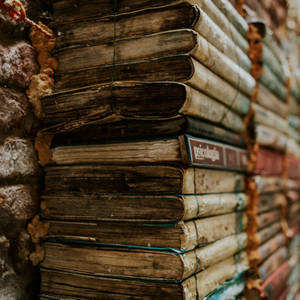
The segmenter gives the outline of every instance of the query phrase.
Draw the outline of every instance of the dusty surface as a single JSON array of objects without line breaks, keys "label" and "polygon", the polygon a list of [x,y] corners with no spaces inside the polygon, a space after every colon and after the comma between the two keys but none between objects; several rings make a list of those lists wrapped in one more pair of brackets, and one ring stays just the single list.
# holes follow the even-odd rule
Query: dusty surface
[{"label": "dusty surface", "polygon": [[6,85],[13,88],[24,89],[29,85],[30,80],[32,76],[38,72],[38,66],[35,59],[36,54],[34,48],[26,42],[22,41],[8,46],[4,45],[0,45],[0,84],[5,86]]}]

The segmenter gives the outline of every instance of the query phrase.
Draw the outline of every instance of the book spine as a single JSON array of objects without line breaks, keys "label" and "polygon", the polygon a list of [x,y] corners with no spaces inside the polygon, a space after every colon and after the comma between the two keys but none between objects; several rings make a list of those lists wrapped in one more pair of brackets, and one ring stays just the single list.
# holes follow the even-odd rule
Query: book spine
[{"label": "book spine", "polygon": [[258,212],[259,213],[261,213],[277,207],[282,206],[286,204],[286,198],[284,194],[278,193],[274,193],[270,194],[265,194],[259,195],[259,201],[257,206]]},{"label": "book spine", "polygon": [[230,21],[241,34],[244,38],[246,36],[249,30],[248,24],[246,21],[238,12],[229,1],[221,0],[213,0],[214,3],[223,13]]},{"label": "book spine", "polygon": [[277,300],[280,293],[282,289],[286,284],[286,281],[290,272],[291,267],[290,266],[287,260],[286,262],[282,263],[279,268],[276,269],[265,281],[261,287],[261,295],[264,296],[264,295],[268,296],[268,299],[273,300]]},{"label": "book spine", "polygon": [[194,25],[194,29],[198,32],[210,43],[229,58],[236,63],[241,67],[247,72],[249,72],[251,64],[250,60],[246,54],[234,43],[232,39],[227,36],[207,15],[204,11],[200,10],[199,21]]},{"label": "book spine", "polygon": [[[248,197],[245,193],[232,194],[228,194],[220,193],[222,194],[200,195],[186,195],[182,196],[184,205],[184,213],[183,220],[190,220],[196,218],[213,215],[219,215],[235,211],[239,211],[244,210],[248,202]],[[222,206],[219,204],[222,203]]]},{"label": "book spine", "polygon": [[281,215],[281,211],[278,209],[271,211],[258,215],[257,220],[258,224],[258,228],[262,228],[266,226],[279,220],[280,220]]},{"label": "book spine", "polygon": [[284,134],[288,134],[289,130],[289,125],[287,120],[270,111],[266,109],[261,106],[254,103],[253,105],[252,105],[255,112],[253,121],[258,124],[262,124],[263,125],[268,126]]},{"label": "book spine", "polygon": [[[223,126],[235,132],[240,133],[244,130],[244,124],[241,117],[237,113],[233,112],[230,108],[208,96],[196,90],[191,87],[184,85],[186,92],[186,100],[182,107],[177,111],[183,115],[188,116],[188,128],[192,126],[193,129],[196,129],[196,133],[198,133],[205,130],[209,125],[205,125],[202,130],[202,124],[206,124],[198,119],[198,118],[209,121],[221,126]],[[228,132],[228,130],[224,130],[221,132]],[[189,117],[197,118],[197,119],[192,119]],[[197,123],[200,121],[200,124]]]},{"label": "book spine", "polygon": [[272,72],[266,65],[264,65],[262,74],[260,78],[259,77],[259,81],[272,91],[278,98],[284,102],[286,102],[287,92],[285,87]]},{"label": "book spine", "polygon": [[258,233],[258,244],[263,244],[265,242],[281,230],[281,226],[280,223],[275,223],[265,228],[261,229]]},{"label": "book spine", "polygon": [[259,268],[259,272],[258,272],[263,282],[270,276],[270,274],[274,272],[288,257],[288,252],[286,247],[281,247],[264,262]]},{"label": "book spine", "polygon": [[246,214],[240,212],[228,214],[223,215],[198,219],[191,221],[185,222],[183,226],[182,245],[181,249],[192,249],[199,245],[212,242],[230,235],[234,235],[243,232],[247,223],[247,219]]},{"label": "book spine", "polygon": [[201,271],[234,255],[245,248],[247,243],[247,233],[241,233],[241,234],[229,236],[214,242],[206,246],[196,249],[181,256],[184,264],[184,272],[183,279],[187,278],[196,273]]},{"label": "book spine", "polygon": [[255,86],[255,82],[254,78],[237,64],[210,44],[206,39],[199,35],[197,35],[197,47],[190,54],[197,59],[212,71],[219,75],[230,83],[236,88],[244,93],[249,96],[253,94]]},{"label": "book spine", "polygon": [[288,105],[279,99],[268,89],[263,85],[259,83],[258,88],[257,103],[262,106],[280,116],[283,118],[286,118],[288,114]]},{"label": "book spine", "polygon": [[239,91],[224,80],[216,75],[211,71],[202,65],[194,59],[190,59],[193,65],[193,76],[185,82],[198,90],[199,89],[206,93],[210,96],[218,100],[222,103],[229,107],[233,110],[242,115],[248,114],[250,107],[250,100],[246,95]]},{"label": "book spine", "polygon": [[258,175],[274,175],[272,176],[281,175],[283,172],[283,160],[284,156],[281,154],[277,152],[271,150],[260,148],[257,152],[256,158],[256,162],[254,168],[253,173]]},{"label": "book spine", "polygon": [[288,140],[288,136],[284,134],[266,126],[262,125],[255,125],[255,129],[256,133],[255,140],[258,145],[272,148],[273,149],[280,151],[285,151]]},{"label": "book spine", "polygon": [[[235,133],[224,129],[220,127],[214,126],[200,120],[197,120],[193,118],[187,117],[187,123],[186,132],[189,134],[196,136],[200,136],[202,137],[220,141],[229,144],[244,148],[245,144],[244,140],[239,134],[235,134]],[[222,125],[222,123],[225,127],[229,127],[222,120],[220,125]],[[228,118],[224,118],[225,121]],[[208,110],[207,113],[210,111],[212,110]],[[238,126],[234,126],[235,128]]]},{"label": "book spine", "polygon": [[287,173],[288,178],[295,179],[300,179],[300,159],[296,157],[289,155],[286,156],[286,162],[285,160],[286,165]]},{"label": "book spine", "polygon": [[240,171],[246,171],[248,164],[247,152],[246,150],[227,145],[212,141],[196,138],[185,134],[185,141],[187,149],[189,162],[191,166],[195,166],[226,169]]},{"label": "book spine", "polygon": [[265,176],[259,176],[257,175],[253,177],[253,178],[256,184],[258,192],[261,193],[278,192],[282,190],[283,188],[283,181],[281,177],[273,176],[269,176],[263,177]]},{"label": "book spine", "polygon": [[285,86],[286,80],[283,75],[284,75],[284,71],[281,63],[272,52],[266,44],[263,44],[263,51],[262,58],[262,62],[268,66],[272,72],[276,75],[280,82],[284,84]]},{"label": "book spine", "polygon": [[218,193],[222,193],[243,192],[245,189],[245,178],[243,174],[239,173],[218,170],[195,168],[189,168],[185,170],[183,179],[182,192],[184,194],[197,194]]},{"label": "book spine", "polygon": [[249,266],[248,265],[248,261],[246,253],[242,252],[239,256],[232,257],[214,265],[203,271],[198,273],[194,276],[187,279],[182,283],[184,295],[184,299],[197,299],[201,299],[219,287],[219,285],[224,283],[228,280],[232,279],[237,275],[247,270]]},{"label": "book spine", "polygon": [[260,246],[258,250],[260,254],[260,261],[262,261],[265,259],[279,248],[285,244],[286,240],[285,236],[281,233],[279,233],[279,234],[272,238],[261,246]]}]

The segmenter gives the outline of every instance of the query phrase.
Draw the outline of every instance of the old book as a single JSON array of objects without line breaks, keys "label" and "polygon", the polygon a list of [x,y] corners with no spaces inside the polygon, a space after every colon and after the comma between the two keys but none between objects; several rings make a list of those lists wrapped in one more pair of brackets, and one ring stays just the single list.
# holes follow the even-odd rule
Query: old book
[{"label": "old book", "polygon": [[[40,267],[89,275],[106,276],[121,278],[132,278],[148,280],[156,280],[181,281],[200,271],[209,266],[201,266],[201,258],[205,260],[208,253],[201,253],[201,248],[188,252],[183,255],[179,252],[173,251],[166,251],[146,249],[122,248],[113,248],[89,245],[72,244],[44,243],[45,255]],[[225,258],[231,257],[230,252],[236,253],[239,249],[239,245],[235,242],[236,246],[231,246]],[[216,263],[224,261],[221,254],[220,260],[216,259]],[[217,253],[217,248],[212,252]],[[199,259],[197,253],[197,252],[199,252]],[[199,265],[196,264],[199,260]],[[156,265],[160,268],[155,267]]]},{"label": "old book", "polygon": [[[259,242],[259,244],[263,244],[264,243],[269,239],[274,236],[279,232],[280,232],[282,228],[281,229],[281,225],[278,221],[277,223],[274,223],[258,231],[257,236],[257,238]],[[249,238],[250,240],[250,237]]]},{"label": "old book", "polygon": [[280,220],[282,214],[281,209],[275,209],[258,215],[257,218],[258,228],[260,229],[267,226]]},{"label": "old book", "polygon": [[269,68],[267,65],[264,65],[263,67],[263,71],[261,76],[259,79],[259,81],[263,84],[278,97],[278,98],[284,102],[288,101],[287,100],[287,90],[285,84],[280,81]]},{"label": "old book", "polygon": [[[174,5],[164,5],[168,3],[160,3],[160,7],[137,11],[132,13],[123,13],[104,17],[98,16],[94,17],[92,12],[84,18],[76,22],[71,24],[67,21],[63,23],[53,23],[61,33],[57,40],[56,48],[62,48],[71,45],[78,45],[110,42],[113,40],[118,41],[125,38],[134,38],[145,35],[171,30],[176,30],[185,28],[192,29],[199,32],[204,38],[217,47],[220,51],[233,60],[239,63],[244,61],[245,67],[249,70],[249,59],[245,56],[248,52],[249,48],[247,41],[235,28],[218,8],[211,1],[207,0],[193,1],[188,0],[186,1],[173,1]],[[222,40],[223,44],[216,40],[216,37]],[[168,18],[168,23],[164,22]],[[232,55],[236,52],[236,56]],[[245,53],[244,55],[241,50]]]},{"label": "old book", "polygon": [[266,260],[263,263],[259,268],[259,272],[258,272],[262,281],[264,281],[280,266],[283,262],[287,260],[288,256],[288,251],[286,247],[281,247]]},{"label": "old book", "polygon": [[239,273],[231,280],[227,281],[223,284],[221,285],[215,290],[209,294],[204,297],[203,300],[225,299],[231,299],[242,300],[242,299],[238,297],[241,293],[242,294],[245,288],[246,284],[245,276],[243,273]]},{"label": "old book", "polygon": [[275,55],[266,44],[267,43],[263,43],[262,63],[267,65],[274,74],[275,75],[276,75],[279,81],[284,85],[286,84],[287,78],[285,78],[285,73],[283,68],[282,63]]},{"label": "old book", "polygon": [[51,219],[77,221],[106,221],[145,222],[162,222],[166,223],[177,222],[181,220],[189,220],[201,217],[224,214],[243,210],[247,206],[248,200],[248,196],[242,193],[234,194],[231,193],[227,194],[189,195],[160,196],[156,195],[145,195],[107,194],[95,194],[80,192],[73,192],[63,191],[59,193],[52,193],[50,192],[42,195],[43,202],[41,206],[42,210],[42,216],[47,219]]},{"label": "old book", "polygon": [[275,176],[276,175],[280,176],[283,172],[284,166],[284,155],[275,151],[263,148],[259,148],[259,149],[256,154],[256,161],[254,166],[253,173],[259,175],[271,175]]},{"label": "old book", "polygon": [[[241,132],[244,127],[242,118],[233,112],[227,107],[193,88],[183,84],[167,82],[156,83],[134,82],[116,82],[112,85],[108,84],[92,87],[84,88],[63,93],[57,93],[42,99],[42,105],[44,114],[43,121],[48,125],[46,132],[53,133],[69,131],[91,124],[103,125],[101,124],[111,123],[123,120],[150,121],[158,121],[175,119],[181,116],[188,116],[201,119],[212,122],[231,129],[236,132]],[[242,111],[246,114],[250,108],[250,102],[244,102],[242,106],[232,103],[238,111]],[[193,120],[189,121],[190,126],[197,127],[197,122]]]},{"label": "old book", "polygon": [[295,179],[300,179],[300,159],[297,157],[289,155],[286,155],[285,162],[286,170],[288,178]]},{"label": "old book", "polygon": [[259,105],[254,103],[253,106],[254,111],[254,115],[253,122],[266,126],[270,127],[284,134],[288,134],[289,132],[289,125],[287,120],[281,117],[267,109],[266,109]]},{"label": "old book", "polygon": [[282,117],[282,118],[286,118],[288,114],[288,104],[283,102],[277,97],[267,88],[262,84],[260,83],[259,82],[258,87],[257,103],[263,107]]},{"label": "old book", "polygon": [[83,293],[89,299],[101,298],[110,300],[125,299],[145,299],[145,297],[162,300],[171,297],[174,299],[191,300],[196,298],[197,296],[202,297],[208,294],[225,282],[233,278],[248,269],[248,262],[245,254],[241,254],[240,259],[236,257],[236,263],[233,257],[214,265],[192,277],[191,277],[180,283],[171,283],[159,281],[128,280],[109,277],[105,277],[66,272],[57,270],[42,268],[42,283],[41,292],[47,295],[66,296],[73,297],[80,300]]},{"label": "old book", "polygon": [[255,125],[255,139],[256,143],[260,145],[260,146],[267,147],[280,151],[285,151],[288,142],[288,138],[287,135],[280,132],[279,131],[267,126],[261,125]]},{"label": "old book", "polygon": [[244,175],[234,172],[195,168],[180,168],[171,166],[159,165],[118,166],[108,165],[75,165],[73,166],[49,166],[45,168],[46,173],[45,184],[45,192],[72,191],[83,191],[91,193],[124,193],[169,195],[172,194],[194,194],[221,193],[242,192],[245,188],[245,181]]},{"label": "old book", "polygon": [[[116,44],[109,43],[84,46],[72,46],[55,51],[55,55],[59,63],[59,73],[69,72],[108,65],[120,64],[132,62],[186,54],[190,55],[209,69],[230,83],[237,89],[249,96],[253,94],[255,86],[255,81],[252,76],[230,60],[212,45],[208,41],[195,31],[187,29],[178,30],[163,32],[137,38],[121,40]],[[210,92],[205,90],[208,94]]]},{"label": "old book", "polygon": [[74,240],[93,241],[104,244],[111,244],[140,246],[145,247],[166,248],[183,249],[190,250],[199,245],[211,242],[243,231],[247,223],[247,218],[245,214],[238,212],[218,216],[195,219],[191,221],[181,222],[177,224],[151,224],[129,223],[95,222],[77,222],[49,220],[49,229],[47,238]]},{"label": "old book", "polygon": [[265,212],[269,210],[273,209],[277,207],[284,206],[286,203],[286,198],[285,194],[281,193],[271,193],[267,194],[263,194],[259,195],[259,201],[257,205],[258,212],[260,213]]},{"label": "old book", "polygon": [[281,231],[282,231],[282,228],[280,222],[276,222],[272,224],[259,230],[256,234],[249,235],[248,238],[249,244],[253,244],[254,243],[257,245],[261,245],[263,244],[271,238],[273,237]]},{"label": "old book", "polygon": [[257,291],[254,289],[248,292],[249,297],[252,297],[249,299],[261,299],[261,296],[263,296],[267,295],[269,300],[278,300],[278,297],[283,287],[286,286],[286,281],[290,273],[291,267],[288,261],[286,261],[280,265],[264,282]]},{"label": "old book", "polygon": [[280,192],[283,188],[283,180],[281,177],[277,176],[263,176],[255,175],[257,176],[253,176],[253,179],[256,184],[256,187],[259,194],[276,192]]},{"label": "old book", "polygon": [[110,65],[77,70],[64,73],[57,73],[56,91],[60,92],[97,84],[107,83],[111,84],[116,81],[143,81],[147,82],[160,81],[172,81],[184,83],[206,93],[225,105],[242,114],[248,112],[249,108],[249,100],[247,96],[242,93],[197,61],[188,55],[183,55],[179,56],[174,56],[125,64]]},{"label": "old book", "polygon": [[229,1],[225,0],[212,0],[213,2],[224,14],[232,23],[243,36],[246,36],[248,32],[249,28],[248,29],[248,24],[246,21],[238,12],[232,5]]},{"label": "old book", "polygon": [[51,144],[54,147],[65,145],[73,145],[102,143],[115,141],[136,139],[141,137],[146,138],[161,138],[179,135],[186,133],[198,137],[208,138],[212,140],[218,141],[244,148],[246,147],[245,142],[241,135],[239,135],[231,131],[207,122],[191,117],[180,116],[167,120],[128,120],[100,125],[95,124],[85,125],[76,129],[65,130],[64,132],[59,131],[59,127],[51,126],[42,130],[46,134],[55,134]]},{"label": "old book", "polygon": [[119,165],[126,164],[133,164],[148,163],[155,164],[159,163],[186,166],[194,166],[210,168],[235,170],[236,171],[246,171],[248,165],[247,150],[212,141],[198,138],[189,135],[185,135],[170,139],[148,140],[141,140],[129,142],[119,142],[115,143],[90,145],[70,146],[62,146],[52,149],[52,162],[57,165],[88,164],[92,163],[99,164],[115,164]]},{"label": "old book", "polygon": [[263,261],[273,253],[279,248],[285,245],[287,240],[283,233],[278,233],[277,235],[266,242],[259,247],[258,250],[260,257],[259,257],[261,262]]}]

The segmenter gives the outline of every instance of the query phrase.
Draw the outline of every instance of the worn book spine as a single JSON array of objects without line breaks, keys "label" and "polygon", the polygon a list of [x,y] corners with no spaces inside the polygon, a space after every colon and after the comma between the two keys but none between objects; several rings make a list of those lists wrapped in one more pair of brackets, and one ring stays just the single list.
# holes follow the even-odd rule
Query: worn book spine
[{"label": "worn book spine", "polygon": [[224,14],[244,37],[247,35],[249,29],[248,24],[246,21],[238,12],[232,5],[229,1],[223,0],[213,0],[214,3]]},{"label": "worn book spine", "polygon": [[268,67],[269,66],[265,65],[263,67],[263,71],[261,76],[259,79],[259,81],[272,91],[278,98],[284,102],[288,101],[287,100],[287,93],[285,85],[276,77]]},{"label": "worn book spine", "polygon": [[263,194],[259,195],[259,197],[257,207],[258,212],[260,213],[276,208],[280,206],[284,206],[286,203],[286,198],[285,194],[281,193],[272,193],[268,194]]},{"label": "worn book spine", "polygon": [[268,225],[280,220],[281,215],[281,211],[280,209],[276,209],[265,213],[263,213],[257,216],[258,228],[260,229]]},{"label": "worn book spine", "polygon": [[[245,228],[247,221],[245,214],[239,212],[222,215],[198,219],[191,221],[181,222],[176,225],[168,224],[164,225],[156,224],[148,225],[150,224],[122,223],[86,222],[71,222],[50,220],[48,234],[46,238],[61,238],[69,240],[73,240],[92,241],[105,244],[132,245],[144,247],[169,248],[190,250],[199,245],[215,241],[224,237],[242,232]],[[169,235],[177,238],[169,239]]]},{"label": "worn book spine", "polygon": [[[88,145],[99,142],[118,141],[123,140],[135,139],[141,136],[145,138],[168,137],[186,133],[199,137],[207,138],[243,148],[245,147],[245,142],[241,136],[233,132],[206,122],[199,119],[181,116],[167,120],[161,120],[157,121],[151,120],[128,120],[100,125],[86,125],[70,131],[56,133],[52,141],[52,146],[71,145],[82,144],[83,142]],[[47,133],[54,132],[48,127],[42,132]]]},{"label": "worn book spine", "polygon": [[286,166],[286,170],[288,178],[295,179],[300,179],[300,159],[296,157],[289,155],[287,155],[286,158],[285,162]]},{"label": "worn book spine", "polygon": [[253,122],[267,126],[268,126],[284,134],[288,134],[289,130],[289,125],[287,120],[266,109],[259,105],[255,104],[253,104],[254,114]]},{"label": "worn book spine", "polygon": [[261,262],[271,255],[273,253],[279,248],[285,245],[286,241],[286,238],[283,233],[279,233],[274,237],[269,240],[258,248],[258,250],[260,254],[260,260]]},{"label": "worn book spine", "polygon": [[[237,132],[242,132],[244,125],[241,117],[233,112],[229,108],[200,92],[186,85],[177,83],[116,82],[112,85],[108,84],[71,91],[70,93],[59,93],[43,98],[42,102],[42,106],[44,114],[43,121],[49,125],[42,132],[53,134],[61,132],[67,132],[92,124],[96,124],[98,126],[123,120],[152,122],[151,130],[155,127],[158,121],[168,120],[172,120],[181,116],[189,116],[197,118],[193,123],[200,131],[200,126],[203,122],[197,125],[198,118],[218,124]],[[83,104],[82,99],[86,99]],[[247,111],[246,106],[243,111]],[[162,126],[162,128],[167,128],[167,126]],[[161,101],[157,102],[158,97]]]},{"label": "worn book spine", "polygon": [[213,215],[217,215],[244,210],[248,202],[248,196],[242,193],[234,194],[187,195],[166,196],[148,195],[141,196],[137,195],[107,194],[95,195],[91,194],[63,192],[54,194],[48,193],[43,195],[41,208],[43,217],[49,219],[81,221],[85,220],[96,221],[111,221],[144,222],[175,222],[181,220],[186,220]]},{"label": "worn book spine", "polygon": [[262,63],[266,64],[270,69],[277,77],[282,84],[285,85],[286,83],[286,79],[284,75],[285,73],[283,69],[282,63],[276,57],[266,44],[264,42],[263,46]]},{"label": "worn book spine", "polygon": [[261,293],[262,295],[266,295],[268,296],[270,300],[277,300],[280,293],[282,289],[286,284],[286,281],[290,272],[291,268],[288,261],[287,261],[283,263],[266,279],[261,288]]},{"label": "worn book spine", "polygon": [[283,172],[283,162],[284,158],[283,154],[270,150],[262,148],[259,148],[256,155],[256,162],[254,167],[253,174],[264,175],[271,175],[276,176],[276,175],[280,176]]},{"label": "worn book spine", "polygon": [[282,117],[282,118],[286,118],[288,114],[288,105],[276,97],[270,90],[260,83],[259,82],[258,87],[257,103],[267,109]]},{"label": "worn book spine", "polygon": [[288,252],[286,247],[281,247],[266,260],[259,268],[259,275],[263,282],[286,260],[287,260],[288,256]]},{"label": "worn book spine", "polygon": [[283,180],[281,177],[275,176],[261,176],[257,175],[253,177],[253,178],[256,184],[258,193],[260,194],[265,193],[278,192],[282,190],[283,188]]},{"label": "worn book spine", "polygon": [[[143,62],[134,62],[127,64],[118,64],[114,66],[103,66],[77,70],[64,73],[58,73],[57,78],[56,91],[64,91],[89,85],[105,83],[111,83],[115,81],[140,81],[150,82],[157,81],[173,81],[185,83],[194,88],[206,93],[217,100],[229,107],[233,110],[242,114],[248,114],[250,102],[248,97],[211,71],[196,60],[187,55],[172,56],[159,59],[147,60]],[[111,77],[114,68],[114,78]],[[133,71],[128,75],[128,69]]]},{"label": "worn book spine", "polygon": [[[162,165],[152,166],[147,165],[129,166],[112,166],[84,165],[82,166],[58,166],[46,167],[45,192],[55,192],[68,190],[71,191],[89,191],[90,193],[97,192],[107,192],[112,193],[117,192],[121,193],[154,194],[191,194],[237,192],[243,192],[245,187],[244,177],[241,173],[195,168],[187,168],[185,169]],[[58,178],[62,179],[58,183]]]},{"label": "worn book spine", "polygon": [[184,273],[183,278],[187,278],[196,273],[203,270],[232,256],[239,252],[245,248],[247,243],[247,233],[243,233],[236,235],[232,235],[216,241],[206,246],[195,249],[181,256],[184,264]]},{"label": "worn book spine", "polygon": [[185,298],[191,300],[199,297],[200,299],[208,294],[217,288],[228,280],[230,280],[240,273],[245,272],[249,268],[247,256],[245,252],[243,252],[237,257],[229,258],[219,263],[214,265],[203,271],[185,280],[182,284],[184,292]]},{"label": "worn book spine", "polygon": [[288,136],[272,128],[262,125],[255,125],[255,140],[258,145],[272,148],[273,149],[281,151],[285,151],[287,143],[288,143]]},{"label": "worn book spine", "polygon": [[208,300],[225,299],[235,297],[234,299],[241,299],[237,297],[243,293],[246,284],[245,277],[243,273],[240,273],[235,276],[232,280],[227,281],[222,285],[220,286],[215,290],[203,298],[203,300]]},{"label": "worn book spine", "polygon": [[140,141],[123,143],[81,146],[63,146],[52,149],[52,161],[57,165],[64,165],[96,163],[106,164],[154,163],[179,164],[185,166],[193,166],[242,171],[246,171],[248,162],[247,151],[243,149],[204,139],[197,138],[186,134],[175,139],[165,140]]}]

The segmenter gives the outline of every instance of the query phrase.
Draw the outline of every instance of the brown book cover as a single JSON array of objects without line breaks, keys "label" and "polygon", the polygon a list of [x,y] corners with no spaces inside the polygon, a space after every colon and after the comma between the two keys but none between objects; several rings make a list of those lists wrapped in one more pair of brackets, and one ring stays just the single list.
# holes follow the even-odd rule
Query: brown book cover
[{"label": "brown book cover", "polygon": [[186,166],[191,166],[208,168],[225,169],[239,171],[247,171],[248,159],[246,150],[210,140],[195,137],[188,135],[176,138],[168,139],[143,140],[128,142],[122,142],[90,145],[68,146],[62,146],[52,149],[52,162],[58,165],[87,164],[93,163],[96,164],[118,164],[116,165],[145,163],[158,164],[172,164]]},{"label": "brown book cover", "polygon": [[199,245],[215,241],[224,237],[242,232],[245,228],[247,223],[247,218],[244,213],[238,212],[228,214],[197,219],[191,221],[181,222],[177,224],[148,224],[132,223],[100,222],[83,222],[61,221],[51,220],[47,221],[49,228],[46,238],[73,240],[92,241],[103,244],[118,245],[129,245],[146,247],[165,248],[183,249],[190,250]]},{"label": "brown book cover", "polygon": [[229,171],[195,168],[181,168],[173,166],[157,165],[140,165],[134,166],[104,165],[73,165],[69,166],[49,166],[45,168],[45,192],[57,193],[68,190],[74,192],[83,191],[91,193],[99,193],[154,194],[158,195],[224,193],[239,192],[243,192],[245,188],[245,179],[243,174]]},{"label": "brown book cover", "polygon": [[49,219],[76,221],[104,221],[127,222],[166,223],[177,222],[181,220],[189,220],[201,217],[224,214],[244,210],[248,203],[248,196],[243,193],[227,193],[200,195],[166,195],[162,196],[158,195],[137,195],[115,194],[92,194],[88,192],[73,192],[63,191],[59,193],[51,193],[51,191],[42,195],[41,213],[44,218]]}]

